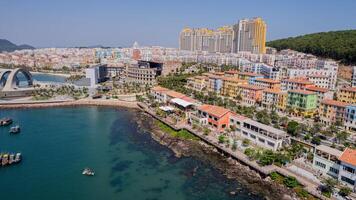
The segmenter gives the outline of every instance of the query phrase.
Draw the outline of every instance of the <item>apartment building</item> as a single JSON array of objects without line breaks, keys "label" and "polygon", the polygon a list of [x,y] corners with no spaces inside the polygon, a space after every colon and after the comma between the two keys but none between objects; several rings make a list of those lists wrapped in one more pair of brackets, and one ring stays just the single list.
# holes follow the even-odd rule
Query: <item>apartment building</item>
[{"label": "apartment building", "polygon": [[329,89],[330,83],[331,80],[330,80],[329,76],[323,75],[318,75],[314,74],[316,75],[310,75],[307,77],[309,81],[313,83],[316,86],[320,88],[322,88]]},{"label": "apartment building", "polygon": [[278,108],[278,104],[281,97],[279,96],[283,95],[281,91],[280,90],[268,89],[264,89],[262,95],[262,101],[261,103],[262,107],[266,108],[267,109],[276,109]]},{"label": "apartment building", "polygon": [[230,118],[230,126],[234,127],[235,135],[249,140],[253,143],[258,146],[276,151],[280,149],[289,144],[289,136],[283,131],[261,123],[257,122],[253,120],[236,114],[232,114]]},{"label": "apartment building", "polygon": [[299,116],[310,117],[315,113],[317,106],[317,97],[316,93],[304,90],[289,90],[288,93],[287,107],[293,109],[293,114],[295,114]]},{"label": "apartment building", "polygon": [[337,100],[340,101],[345,102],[351,104],[356,104],[356,87],[349,87],[345,88],[340,88],[338,92],[337,93]]},{"label": "apartment building", "polygon": [[195,76],[187,79],[187,87],[192,90],[202,92],[200,91],[207,90],[209,83],[209,78],[206,76]]},{"label": "apartment building", "polygon": [[249,84],[253,84],[255,80],[255,79],[259,78],[263,78],[265,77],[261,74],[254,73],[250,72],[240,72],[238,73],[238,77],[239,79],[248,80],[249,82]]},{"label": "apartment building", "polygon": [[280,111],[284,112],[286,110],[288,102],[288,93],[284,91],[282,91],[279,93],[278,100],[277,109]]},{"label": "apartment building", "polygon": [[277,80],[270,79],[264,78],[256,78],[253,83],[253,84],[257,86],[266,88],[274,90],[280,90],[281,86],[281,82]]},{"label": "apartment building", "polygon": [[247,80],[243,80],[236,77],[224,77],[222,78],[223,82],[223,86],[221,94],[225,96],[232,97],[234,98],[235,97],[238,95],[238,86],[240,85],[244,85],[248,84],[248,82]]},{"label": "apartment building", "polygon": [[356,105],[348,105],[347,107],[346,105],[346,110],[344,124],[346,130],[352,131],[356,132]]},{"label": "apartment building", "polygon": [[320,88],[312,85],[313,86],[309,86],[305,89],[308,91],[315,92],[317,95],[317,105],[321,105],[320,104],[323,99],[333,99],[334,92],[333,92],[329,90],[324,88]]},{"label": "apartment building", "polygon": [[208,91],[213,92],[217,94],[220,94],[223,87],[223,76],[213,75],[211,75],[208,77],[209,79]]},{"label": "apartment building", "polygon": [[292,78],[290,79],[285,79],[281,81],[281,90],[285,91],[292,90],[303,90],[308,87],[315,85],[307,79],[305,78]]},{"label": "apartment building", "polygon": [[238,95],[240,95],[242,99],[242,102],[248,105],[252,105],[250,106],[260,103],[262,100],[262,93],[265,88],[253,85],[248,84],[246,85],[238,85],[238,92],[237,90]]},{"label": "apartment building", "polygon": [[162,69],[162,64],[160,63],[144,61],[138,61],[138,63],[136,64],[129,65],[127,69],[127,75],[126,82],[129,83],[134,84],[138,84],[143,86],[148,85],[155,85],[156,83],[156,78],[161,75]]},{"label": "apartment building", "polygon": [[321,122],[326,125],[330,125],[334,123],[339,122],[343,123],[345,118],[346,110],[346,106],[347,108],[348,104],[343,102],[337,101],[330,99],[325,99],[323,100],[322,100],[318,110]]}]

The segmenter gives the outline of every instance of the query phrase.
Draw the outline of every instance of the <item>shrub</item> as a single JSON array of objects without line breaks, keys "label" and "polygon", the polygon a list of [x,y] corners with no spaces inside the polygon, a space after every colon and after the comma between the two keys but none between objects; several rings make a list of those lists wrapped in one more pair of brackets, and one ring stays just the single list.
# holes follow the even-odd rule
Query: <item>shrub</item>
[{"label": "shrub", "polygon": [[342,187],[339,191],[339,193],[341,196],[345,196],[344,197],[349,195],[352,191],[350,188],[346,187]]},{"label": "shrub", "polygon": [[299,183],[296,179],[295,177],[289,176],[285,178],[284,181],[284,185],[290,188],[294,188],[298,186],[299,184]]}]

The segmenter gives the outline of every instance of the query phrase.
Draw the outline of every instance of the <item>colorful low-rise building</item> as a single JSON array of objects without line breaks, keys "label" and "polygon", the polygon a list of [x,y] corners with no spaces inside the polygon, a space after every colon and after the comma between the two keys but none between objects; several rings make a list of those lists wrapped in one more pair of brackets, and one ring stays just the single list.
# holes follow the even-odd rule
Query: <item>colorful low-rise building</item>
[{"label": "colorful low-rise building", "polygon": [[215,75],[211,75],[210,74],[209,79],[208,91],[213,92],[217,94],[220,94],[221,92],[221,90],[223,86],[223,78],[224,77]]},{"label": "colorful low-rise building", "polygon": [[281,81],[281,90],[285,91],[292,90],[303,90],[308,87],[313,85],[315,85],[306,78],[292,78],[290,79],[285,79]]},{"label": "colorful low-rise building", "polygon": [[242,100],[242,102],[248,105],[254,105],[260,103],[262,100],[262,93],[265,88],[253,85],[248,84],[246,85],[238,85],[238,96],[240,96]]},{"label": "colorful low-rise building", "polygon": [[356,87],[349,87],[345,88],[340,88],[338,92],[337,93],[337,100],[340,101],[345,102],[351,104],[356,104]]},{"label": "colorful low-rise building", "polygon": [[284,112],[286,109],[288,101],[288,93],[284,91],[281,91],[279,94],[278,98],[277,109],[278,110]]},{"label": "colorful low-rise building", "polygon": [[224,131],[225,129],[229,127],[229,124],[230,116],[232,112],[229,110],[225,108],[219,106],[211,105],[204,104],[204,105],[199,106],[196,108],[196,112],[191,112],[189,118],[189,122],[192,124],[196,123],[202,125],[207,125],[216,130],[220,132]]},{"label": "colorful low-rise building", "polygon": [[329,76],[325,75],[316,74],[312,74],[307,76],[309,81],[313,83],[316,86],[320,88],[322,88],[329,89],[330,83],[331,80]]},{"label": "colorful low-rise building", "polygon": [[281,91],[279,90],[270,89],[267,89],[263,90],[262,98],[262,102],[261,103],[262,107],[266,108],[267,109],[277,109],[277,107],[281,93]]},{"label": "colorful low-rise building", "polygon": [[209,82],[209,78],[206,76],[194,76],[196,77],[191,77],[187,79],[187,88],[191,89],[195,91],[199,91],[200,92],[208,88]]},{"label": "colorful low-rise building", "polygon": [[249,82],[249,84],[253,84],[255,79],[259,78],[263,78],[265,77],[261,74],[254,73],[250,72],[239,72],[238,74],[238,78],[241,79],[248,80]]},{"label": "colorful low-rise building", "polygon": [[239,85],[248,84],[248,81],[246,80],[240,79],[236,77],[224,77],[223,80],[223,86],[221,94],[225,96],[232,97],[236,97],[238,93],[238,87]]},{"label": "colorful low-rise building", "polygon": [[347,147],[339,158],[340,164],[339,174],[339,178],[338,178],[341,183],[349,187],[354,192],[356,192],[356,150],[354,149],[348,148]]},{"label": "colorful low-rise building", "polygon": [[288,93],[287,107],[291,108],[293,110],[291,114],[295,114],[298,116],[309,117],[313,116],[316,110],[317,106],[317,96],[315,92],[308,91],[304,90],[289,90]]},{"label": "colorful low-rise building", "polygon": [[313,86],[309,86],[305,89],[308,91],[315,92],[317,95],[317,105],[321,105],[320,104],[323,99],[333,99],[334,92],[330,91],[329,89],[323,88],[322,88],[315,86],[311,85]]},{"label": "colorful low-rise building", "polygon": [[274,90],[280,90],[281,85],[280,81],[271,79],[261,78],[257,78],[255,79],[253,84],[257,86],[266,88]]},{"label": "colorful low-rise building", "polygon": [[348,105],[347,103],[334,100],[330,99],[326,99],[322,100],[318,110],[321,122],[326,125],[330,125],[336,123],[336,122],[343,123],[345,119],[346,109],[346,108]]},{"label": "colorful low-rise building", "polygon": [[346,106],[345,116],[344,125],[346,130],[356,132],[356,104],[354,105],[350,105]]}]

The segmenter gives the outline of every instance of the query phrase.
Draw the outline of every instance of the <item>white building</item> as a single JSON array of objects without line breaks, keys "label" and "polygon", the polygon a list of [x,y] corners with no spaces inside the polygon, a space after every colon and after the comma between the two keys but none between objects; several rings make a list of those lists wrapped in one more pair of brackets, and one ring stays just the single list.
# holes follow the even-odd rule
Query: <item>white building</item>
[{"label": "white building", "polygon": [[238,115],[231,115],[230,120],[230,126],[236,127],[235,134],[243,138],[247,139],[251,141],[255,144],[264,148],[270,149],[276,151],[282,148],[289,143],[289,136],[283,131],[264,124],[260,123],[248,118]]},{"label": "white building", "polygon": [[339,174],[340,165],[339,164],[338,158],[341,156],[342,152],[336,149],[324,145],[320,145],[316,147],[314,154],[313,163],[313,167],[318,170],[324,175],[329,175],[335,178],[338,178]]},{"label": "white building", "polygon": [[356,87],[356,66],[353,66],[352,75],[352,79],[351,84],[352,82],[352,87]]}]

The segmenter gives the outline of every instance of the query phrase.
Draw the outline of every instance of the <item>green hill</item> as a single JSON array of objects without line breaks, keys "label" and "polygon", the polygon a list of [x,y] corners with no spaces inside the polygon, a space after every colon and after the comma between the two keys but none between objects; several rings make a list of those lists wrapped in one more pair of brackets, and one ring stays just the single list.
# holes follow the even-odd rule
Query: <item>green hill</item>
[{"label": "green hill", "polygon": [[306,53],[309,53],[318,56],[338,60],[345,64],[356,64],[356,30],[345,30],[341,31],[334,31],[317,33],[283,39],[276,40],[267,42],[267,46],[276,48],[277,50],[286,49],[290,49]]},{"label": "green hill", "polygon": [[19,45],[13,44],[13,43],[9,41],[4,39],[0,39],[0,52],[6,51],[9,52],[17,50],[28,49],[34,49],[34,47],[27,45],[23,44],[25,45]]}]

